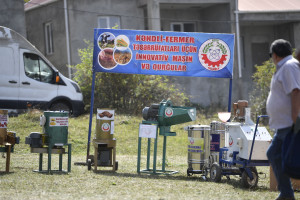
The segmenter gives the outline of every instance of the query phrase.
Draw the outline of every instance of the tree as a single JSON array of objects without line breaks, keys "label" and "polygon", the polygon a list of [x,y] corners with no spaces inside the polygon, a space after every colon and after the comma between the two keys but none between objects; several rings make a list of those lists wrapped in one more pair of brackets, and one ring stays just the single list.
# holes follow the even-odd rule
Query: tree
[{"label": "tree", "polygon": [[261,65],[259,66],[255,65],[256,71],[253,75],[254,87],[254,88],[251,92],[250,96],[250,100],[252,104],[252,110],[258,115],[266,114],[266,102],[270,88],[270,84],[272,76],[275,72],[276,68],[271,59],[270,59],[266,61]]},{"label": "tree", "polygon": [[[145,106],[149,106],[153,103],[158,103],[164,99],[171,99],[174,105],[184,105],[188,103],[188,96],[178,90],[174,84],[171,84],[168,77],[164,76],[145,75],[127,74],[101,73],[97,73],[96,76],[94,98],[94,108],[110,108],[115,109],[119,112],[130,114],[135,114],[140,113]],[[78,53],[82,62],[71,67],[75,69],[74,80],[80,85],[84,98],[85,105],[90,105],[91,97],[93,50],[93,46],[91,42],[85,41],[88,45],[88,47],[83,49],[79,49]],[[85,107],[87,111],[89,106]]]}]

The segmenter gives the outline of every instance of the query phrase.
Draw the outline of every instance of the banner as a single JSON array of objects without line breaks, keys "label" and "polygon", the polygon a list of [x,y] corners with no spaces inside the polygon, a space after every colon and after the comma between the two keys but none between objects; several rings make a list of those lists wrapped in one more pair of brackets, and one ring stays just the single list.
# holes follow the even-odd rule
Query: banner
[{"label": "banner", "polygon": [[93,69],[97,72],[118,73],[137,74],[156,75],[179,76],[207,77],[222,78],[232,78],[234,54],[234,34],[222,34],[186,32],[143,31],[139,30],[98,29],[94,29],[94,36]]}]

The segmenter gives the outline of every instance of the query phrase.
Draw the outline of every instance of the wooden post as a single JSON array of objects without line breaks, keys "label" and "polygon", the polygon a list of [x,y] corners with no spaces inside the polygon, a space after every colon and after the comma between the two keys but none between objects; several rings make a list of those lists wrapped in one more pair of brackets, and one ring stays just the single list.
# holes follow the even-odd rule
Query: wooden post
[{"label": "wooden post", "polygon": [[8,173],[9,172],[10,162],[10,158],[11,148],[11,144],[7,143],[5,144],[7,145],[5,145],[7,149],[6,156],[6,172]]},{"label": "wooden post", "polygon": [[[273,191],[277,191],[277,181],[275,175],[274,175],[272,167],[270,165],[270,190]],[[291,179],[291,182],[294,190],[300,190],[300,180],[295,179]]]}]

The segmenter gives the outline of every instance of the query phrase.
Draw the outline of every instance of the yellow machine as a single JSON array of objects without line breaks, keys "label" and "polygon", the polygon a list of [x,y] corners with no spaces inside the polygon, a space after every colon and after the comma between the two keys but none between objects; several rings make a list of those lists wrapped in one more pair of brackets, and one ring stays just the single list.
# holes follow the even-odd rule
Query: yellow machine
[{"label": "yellow machine", "polygon": [[15,143],[16,144],[19,144],[19,137],[16,137],[16,133],[12,131],[8,131],[7,129],[8,123],[8,111],[6,110],[0,110],[0,152],[6,153],[6,168],[5,172],[9,173],[10,163],[10,153],[13,152]]},{"label": "yellow machine", "polygon": [[88,170],[91,170],[93,164],[94,168],[94,171],[99,171],[97,167],[112,167],[112,171],[116,171],[118,168],[118,163],[116,160],[116,140],[113,135],[114,131],[114,114],[115,116],[114,110],[105,110],[97,109],[96,128],[95,132],[95,136],[93,140],[94,152],[94,156],[90,156],[88,160]]}]

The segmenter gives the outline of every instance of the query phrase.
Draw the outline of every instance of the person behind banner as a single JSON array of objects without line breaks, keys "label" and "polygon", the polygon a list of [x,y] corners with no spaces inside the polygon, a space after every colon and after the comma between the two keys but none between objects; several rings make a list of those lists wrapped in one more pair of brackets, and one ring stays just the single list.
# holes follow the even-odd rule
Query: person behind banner
[{"label": "person behind banner", "polygon": [[271,82],[270,90],[266,105],[269,118],[269,124],[271,129],[275,129],[275,134],[271,144],[267,152],[268,159],[274,171],[280,193],[277,200],[287,199],[294,200],[294,193],[290,179],[287,175],[283,173],[282,164],[282,145],[286,136],[291,130],[293,125],[296,121],[297,117],[300,112],[300,72],[299,61],[293,58],[291,44],[287,41],[282,39],[278,39],[271,44],[270,51],[270,56],[276,66],[276,71],[273,75]]}]

